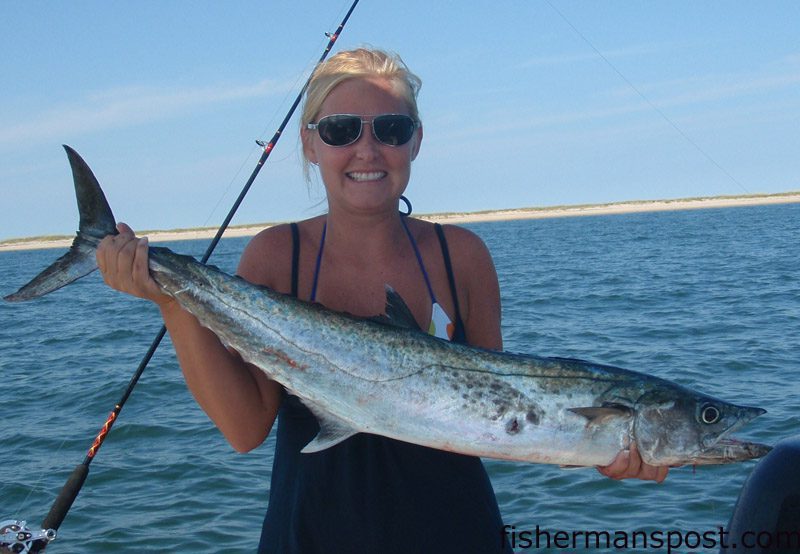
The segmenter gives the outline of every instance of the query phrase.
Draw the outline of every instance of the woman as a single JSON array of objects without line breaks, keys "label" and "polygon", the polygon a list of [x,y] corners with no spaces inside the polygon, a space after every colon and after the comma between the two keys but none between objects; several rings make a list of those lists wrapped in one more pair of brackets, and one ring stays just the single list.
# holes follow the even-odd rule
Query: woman
[{"label": "woman", "polygon": [[[272,227],[254,236],[244,252],[237,271],[245,280],[361,317],[384,313],[386,283],[392,286],[404,299],[421,328],[443,338],[489,349],[502,349],[499,288],[491,256],[478,236],[454,226],[442,227],[400,214],[397,207],[410,179],[411,163],[420,151],[423,134],[416,103],[420,83],[399,58],[379,51],[359,49],[338,54],[317,68],[309,85],[301,125],[302,148],[307,164],[317,165],[326,190],[328,213],[295,224]],[[269,504],[259,552],[509,552],[494,494],[480,460],[363,433],[315,455],[298,452],[319,430],[315,418],[298,400],[225,347],[170,297],[163,295],[147,271],[147,239],[137,239],[127,225],[119,224],[120,235],[104,239],[96,256],[105,280],[114,288],[154,301],[159,306],[188,385],[195,398],[236,450],[244,453],[262,444],[280,414]],[[600,471],[613,478],[636,477],[663,481],[667,469],[645,466],[633,448]]]}]

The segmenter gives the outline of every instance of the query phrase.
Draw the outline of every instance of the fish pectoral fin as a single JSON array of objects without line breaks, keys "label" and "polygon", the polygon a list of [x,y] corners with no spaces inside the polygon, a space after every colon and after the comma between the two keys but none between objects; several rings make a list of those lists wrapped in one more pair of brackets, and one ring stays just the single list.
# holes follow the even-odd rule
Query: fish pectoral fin
[{"label": "fish pectoral fin", "polygon": [[611,418],[625,417],[626,418],[631,416],[632,410],[625,406],[617,404],[609,404],[611,405],[572,408],[567,410],[587,418],[587,424],[600,424]]},{"label": "fish pectoral fin", "polygon": [[345,424],[329,418],[317,416],[320,426],[320,430],[313,440],[306,445],[300,452],[305,454],[319,452],[340,443],[359,432]]}]

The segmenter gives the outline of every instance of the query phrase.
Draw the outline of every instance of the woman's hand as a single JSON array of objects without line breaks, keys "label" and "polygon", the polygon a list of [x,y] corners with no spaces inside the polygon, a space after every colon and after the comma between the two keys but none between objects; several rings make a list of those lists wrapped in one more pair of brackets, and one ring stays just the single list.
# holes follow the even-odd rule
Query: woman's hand
[{"label": "woman's hand", "polygon": [[600,473],[607,477],[618,480],[630,478],[635,478],[643,480],[653,480],[659,483],[663,482],[667,476],[669,468],[665,466],[651,466],[642,461],[635,442],[632,442],[629,450],[624,450],[619,453],[611,464],[597,468]]},{"label": "woman's hand", "polygon": [[97,263],[106,284],[117,290],[142,298],[150,300],[162,307],[173,300],[171,297],[162,293],[159,287],[149,274],[148,259],[148,250],[149,244],[147,238],[137,239],[131,228],[124,223],[117,223],[118,235],[108,235],[100,242],[96,254]]}]

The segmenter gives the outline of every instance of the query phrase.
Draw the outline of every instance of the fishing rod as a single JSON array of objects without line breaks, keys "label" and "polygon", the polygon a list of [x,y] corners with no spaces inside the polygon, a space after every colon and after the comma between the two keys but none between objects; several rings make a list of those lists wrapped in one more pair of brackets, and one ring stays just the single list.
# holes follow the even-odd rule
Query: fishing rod
[{"label": "fishing rod", "polygon": [[[14,520],[0,523],[0,552],[35,553],[43,551],[56,537],[59,528],[80,491],[89,473],[89,467],[166,333],[166,328],[163,324],[136,370],[118,403],[114,407],[92,444],[84,460],[72,472],[42,523],[41,530],[32,532],[25,522]],[[276,145],[289,121],[300,103],[313,75],[312,71],[278,128],[269,142],[256,141],[263,151],[255,167],[203,255],[200,262],[206,263],[212,254],[259,173]],[[329,40],[315,67],[319,66],[326,58],[332,49],[359,1],[354,0],[335,32],[326,34]]]}]

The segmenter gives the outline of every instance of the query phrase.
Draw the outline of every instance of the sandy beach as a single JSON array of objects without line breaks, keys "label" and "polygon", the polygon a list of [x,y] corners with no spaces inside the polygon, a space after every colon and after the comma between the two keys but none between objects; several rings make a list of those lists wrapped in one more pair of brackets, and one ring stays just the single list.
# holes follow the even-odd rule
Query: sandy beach
[{"label": "sandy beach", "polygon": [[[756,195],[710,197],[668,200],[632,201],[603,204],[522,208],[460,213],[414,214],[418,218],[443,223],[467,223],[523,219],[532,219],[621,214],[639,212],[724,208],[775,204],[800,203],[800,191],[784,193]],[[73,236],[57,236],[55,237],[35,237],[11,239],[0,242],[0,251],[41,249],[46,248],[66,248],[71,244]],[[210,239],[215,235],[217,228],[143,231],[141,235],[147,235],[153,243],[181,240]],[[249,225],[241,225],[229,228],[225,233],[226,237],[250,236],[276,223],[260,223]]]}]

